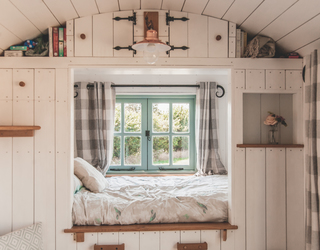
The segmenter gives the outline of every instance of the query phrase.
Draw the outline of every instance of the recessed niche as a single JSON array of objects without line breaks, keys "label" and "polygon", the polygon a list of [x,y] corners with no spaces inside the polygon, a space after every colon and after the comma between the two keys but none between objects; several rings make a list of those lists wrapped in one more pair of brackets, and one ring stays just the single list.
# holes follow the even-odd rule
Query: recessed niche
[{"label": "recessed niche", "polygon": [[269,111],[275,114],[283,116],[288,126],[284,127],[285,126],[279,124],[277,127],[276,139],[279,144],[293,144],[293,131],[294,127],[293,120],[293,94],[260,94],[245,93],[243,96],[243,144],[268,144],[268,131],[271,128],[263,123],[268,115],[268,111]]}]

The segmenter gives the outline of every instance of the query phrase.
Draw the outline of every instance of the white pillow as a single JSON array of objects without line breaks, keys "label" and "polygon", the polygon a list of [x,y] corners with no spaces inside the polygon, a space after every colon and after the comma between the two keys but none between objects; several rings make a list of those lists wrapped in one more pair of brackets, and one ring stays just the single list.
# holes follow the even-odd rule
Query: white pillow
[{"label": "white pillow", "polygon": [[42,226],[41,222],[32,225],[19,230],[17,230],[2,236],[0,236],[0,249],[8,250],[9,249],[26,249],[43,250],[42,231]]},{"label": "white pillow", "polygon": [[79,178],[75,175],[73,175],[74,179],[73,177],[73,188],[74,194],[75,194],[80,191],[80,190],[83,186],[83,184]]},{"label": "white pillow", "polygon": [[86,188],[93,192],[100,192],[105,189],[106,185],[104,176],[94,167],[86,161],[81,158],[78,157],[74,159],[74,173],[82,182]]}]

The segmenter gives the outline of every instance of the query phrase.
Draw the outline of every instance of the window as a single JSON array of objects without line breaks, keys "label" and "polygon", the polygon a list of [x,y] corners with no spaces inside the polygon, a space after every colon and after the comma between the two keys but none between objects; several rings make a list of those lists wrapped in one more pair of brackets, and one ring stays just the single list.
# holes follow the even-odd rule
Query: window
[{"label": "window", "polygon": [[195,96],[117,96],[115,117],[114,140],[113,158],[108,172],[125,171],[145,171],[156,172],[167,171],[174,172],[193,171],[195,167]]}]

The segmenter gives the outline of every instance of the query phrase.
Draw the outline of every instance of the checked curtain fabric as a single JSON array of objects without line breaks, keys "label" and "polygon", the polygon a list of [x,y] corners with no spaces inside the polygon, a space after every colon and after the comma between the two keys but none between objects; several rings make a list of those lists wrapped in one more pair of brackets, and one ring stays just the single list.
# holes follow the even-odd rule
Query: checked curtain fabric
[{"label": "checked curtain fabric", "polygon": [[307,203],[306,210],[306,250],[320,250],[320,244],[319,211],[320,213],[319,204],[319,198],[320,200],[319,192],[320,170],[319,166],[320,160],[320,96],[320,79],[319,75],[320,71],[320,67],[318,59],[317,50],[315,50],[311,55],[305,58],[306,66],[305,98],[306,130],[306,138],[307,138],[305,147],[306,157],[306,199]]},{"label": "checked curtain fabric", "polygon": [[215,82],[200,82],[200,87],[197,91],[196,102],[196,132],[197,154],[197,175],[223,174],[227,174],[227,172],[220,160],[219,152],[218,135],[218,117],[217,113],[218,109],[216,93],[217,89]]},{"label": "checked curtain fabric", "polygon": [[75,139],[76,155],[82,158],[94,166],[104,175],[107,171],[111,162],[113,150],[114,114],[115,116],[115,91],[113,87],[111,87],[111,83],[96,82],[90,83],[94,87],[87,87],[88,83],[86,82],[77,82],[78,87],[74,90],[79,94],[75,98],[74,102],[75,108]]}]

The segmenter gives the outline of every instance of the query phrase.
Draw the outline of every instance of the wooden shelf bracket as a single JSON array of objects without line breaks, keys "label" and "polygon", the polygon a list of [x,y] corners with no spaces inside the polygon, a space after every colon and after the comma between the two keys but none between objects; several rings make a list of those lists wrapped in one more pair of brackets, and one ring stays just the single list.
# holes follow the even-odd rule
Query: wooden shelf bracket
[{"label": "wooden shelf bracket", "polygon": [[42,128],[39,126],[0,126],[0,137],[32,137],[34,136],[34,132],[35,130],[39,130]]}]

